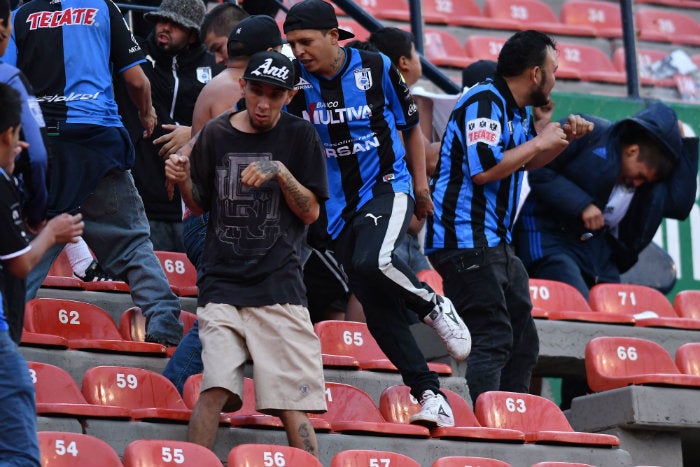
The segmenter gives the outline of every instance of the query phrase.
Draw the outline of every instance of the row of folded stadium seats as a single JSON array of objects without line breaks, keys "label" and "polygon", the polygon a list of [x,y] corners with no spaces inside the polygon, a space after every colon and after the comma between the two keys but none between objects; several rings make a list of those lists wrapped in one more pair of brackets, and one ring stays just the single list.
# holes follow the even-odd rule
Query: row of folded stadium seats
[{"label": "row of folded stadium seats", "polygon": [[[136,440],[126,445],[122,462],[114,449],[102,440],[88,435],[71,433],[39,431],[39,440],[43,467],[72,467],[76,465],[99,465],[103,467],[167,467],[174,464],[184,467],[223,467],[221,461],[209,450],[199,445],[183,441],[163,440]],[[288,466],[323,467],[321,463],[309,453],[293,447],[268,444],[242,444],[231,449],[227,456],[227,467],[255,467]],[[407,456],[391,451],[363,450],[341,450],[332,459],[329,467],[359,467],[386,466],[421,467],[416,461]],[[508,463],[491,458],[460,456],[436,458],[431,467],[461,467],[469,465],[477,465],[481,467],[511,467]],[[563,462],[540,462],[531,467],[592,467],[586,464]]]},{"label": "row of folded stadium seats", "polygon": [[[422,13],[425,23],[475,28],[509,30],[536,29],[555,35],[614,38],[622,37],[620,3],[601,0],[566,0],[561,7],[559,18],[549,4],[541,0],[485,0],[483,11],[474,0],[428,0],[422,2]],[[672,9],[643,7],[635,10],[635,22],[640,40],[667,42],[677,44],[700,45],[700,24],[684,12]],[[380,20],[408,22],[410,17],[408,3],[403,0],[370,0],[358,0],[358,4],[371,15]],[[337,13],[344,14],[337,6]]]},{"label": "row of folded stadium seats", "polygon": [[[342,383],[326,382],[327,413],[309,416],[316,431],[359,435],[502,442],[509,443],[537,443],[610,448],[620,445],[616,436],[574,431],[561,410],[552,401],[540,396],[500,391],[483,393],[477,400],[473,410],[466,400],[453,391],[443,389],[454,413],[455,427],[427,427],[409,424],[409,417],[420,410],[420,404],[410,395],[408,386],[396,385],[383,389],[378,406],[362,389]],[[69,374],[58,367],[40,362],[29,362],[30,373],[36,389],[37,413],[42,416],[74,417],[155,422],[187,423],[198,398],[202,374],[188,377],[182,398],[172,383],[160,374],[148,370],[117,366],[99,366],[88,369],[83,376],[81,390]],[[243,405],[239,411],[221,414],[220,425],[244,428],[284,429],[280,418],[255,411],[255,392],[253,380],[244,378]]]}]

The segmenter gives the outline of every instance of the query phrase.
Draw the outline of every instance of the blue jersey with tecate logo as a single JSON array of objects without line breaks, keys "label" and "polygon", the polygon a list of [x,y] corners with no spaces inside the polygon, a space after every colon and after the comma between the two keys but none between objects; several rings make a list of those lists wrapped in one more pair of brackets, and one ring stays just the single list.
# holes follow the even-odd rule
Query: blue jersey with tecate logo
[{"label": "blue jersey with tecate logo", "polygon": [[128,28],[118,7],[111,0],[33,0],[16,9],[13,16],[14,27],[7,51],[3,59],[23,71],[32,85],[48,125],[55,122],[80,123],[108,126],[122,126],[113,94],[112,81],[112,71],[121,72],[144,61],[143,53]]},{"label": "blue jersey with tecate logo", "polygon": [[411,193],[411,177],[404,160],[405,152],[398,130],[406,130],[418,124],[417,107],[404,80],[385,55],[346,47],[346,60],[340,71],[329,79],[310,73],[296,61],[297,75],[296,96],[287,108],[289,112],[313,123],[323,143],[326,158],[330,198],[326,203],[328,231],[332,238],[336,238],[358,209],[378,194],[388,192]]}]

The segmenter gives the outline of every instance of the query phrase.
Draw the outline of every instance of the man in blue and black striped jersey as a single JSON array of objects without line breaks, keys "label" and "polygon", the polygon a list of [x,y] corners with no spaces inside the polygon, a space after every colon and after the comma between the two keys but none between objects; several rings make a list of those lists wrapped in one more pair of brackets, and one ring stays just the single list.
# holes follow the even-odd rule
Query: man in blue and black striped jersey
[{"label": "man in blue and black striped jersey", "polygon": [[539,342],[531,311],[527,272],[509,245],[524,170],[542,166],[558,155],[574,139],[592,130],[592,123],[572,114],[565,124],[549,123],[537,134],[529,106],[548,105],[558,64],[555,43],[545,34],[530,30],[516,33],[504,45],[499,56],[495,76],[476,85],[461,97],[451,115],[444,135],[437,167],[430,185],[435,205],[434,216],[428,219],[425,247],[434,266],[444,279],[444,288],[473,334],[473,349],[468,361],[466,377],[472,401],[488,390],[528,392],[532,369],[537,361]]},{"label": "man in blue and black striped jersey", "polygon": [[[328,233],[335,251],[349,278],[351,289],[361,302],[369,329],[383,351],[401,373],[404,382],[422,405],[422,410],[411,418],[411,422],[429,425],[452,426],[454,422],[450,408],[440,390],[437,374],[429,370],[424,357],[410,329],[405,310],[406,305],[436,330],[452,356],[459,361],[466,358],[472,345],[469,332],[449,301],[439,296],[425,284],[420,283],[407,265],[394,254],[395,246],[405,234],[414,208],[418,218],[425,218],[433,209],[426,178],[424,144],[418,122],[418,109],[403,78],[385,55],[338,46],[338,41],[353,38],[352,34],[339,28],[332,5],[321,0],[304,0],[290,8],[284,23],[284,32],[296,58],[297,93],[287,110],[313,123],[324,145],[331,198],[325,203]],[[405,147],[398,134],[399,129],[403,132]]]},{"label": "man in blue and black striped jersey", "polygon": [[[112,86],[113,70],[124,78],[146,138],[152,133],[157,119],[151,102],[150,84],[139,64],[145,62],[143,52],[132,36],[117,6],[110,0],[32,0],[19,7],[13,14],[14,29],[4,59],[24,72],[34,89],[47,125],[49,150],[52,156],[49,186],[48,217],[64,212],[81,212],[85,221],[84,238],[93,250],[100,264],[110,276],[125,280],[130,285],[132,299],[144,312],[147,318],[147,340],[176,346],[182,336],[182,326],[179,322],[180,302],[172,292],[149,239],[149,228],[141,200],[129,171],[134,163],[134,150],[117,110]],[[32,299],[62,247],[58,246],[49,251],[27,280],[27,297]]]}]

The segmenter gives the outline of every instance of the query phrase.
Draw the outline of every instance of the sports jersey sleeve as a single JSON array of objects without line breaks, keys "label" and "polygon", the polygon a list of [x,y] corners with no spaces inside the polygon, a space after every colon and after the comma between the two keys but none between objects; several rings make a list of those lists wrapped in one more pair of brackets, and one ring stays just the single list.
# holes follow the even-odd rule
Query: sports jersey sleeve
[{"label": "sports jersey sleeve", "polygon": [[145,57],[141,48],[131,32],[119,8],[110,0],[105,0],[109,10],[111,33],[111,42],[110,61],[114,64],[116,69],[120,73],[127,69],[145,61]]},{"label": "sports jersey sleeve", "polygon": [[479,93],[476,98],[466,106],[463,126],[465,150],[470,178],[484,172],[495,166],[502,160],[506,147],[504,139],[504,131],[507,131],[504,113],[496,100],[490,98],[489,93]]},{"label": "sports jersey sleeve", "polygon": [[412,95],[405,81],[395,66],[389,62],[388,57],[382,56],[384,63],[384,72],[383,76],[385,77],[384,90],[390,108],[395,117],[397,129],[402,131],[409,129],[418,124],[419,120],[418,108]]},{"label": "sports jersey sleeve", "polygon": [[3,225],[0,229],[0,260],[8,260],[25,254],[31,248],[28,244],[26,233],[24,232],[22,219],[19,215],[20,209],[20,205],[12,181],[11,183],[5,173],[0,170],[0,225]]}]

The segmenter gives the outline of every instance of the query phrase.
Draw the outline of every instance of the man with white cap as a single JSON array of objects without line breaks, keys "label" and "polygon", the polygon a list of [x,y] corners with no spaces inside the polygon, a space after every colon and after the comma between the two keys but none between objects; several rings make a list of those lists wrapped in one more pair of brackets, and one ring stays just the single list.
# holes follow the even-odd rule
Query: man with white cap
[{"label": "man with white cap", "polygon": [[254,362],[256,410],[281,417],[290,445],[319,456],[318,443],[306,412],[320,413],[326,410],[324,381],[320,345],[309,318],[298,253],[305,236],[305,226],[318,219],[321,202],[329,196],[320,138],[311,124],[281,111],[294,95],[295,74],[291,61],[279,52],[265,51],[253,55],[240,82],[247,108],[242,111],[227,111],[204,126],[189,158],[175,154],[166,162],[166,175],[180,187],[185,202],[195,211],[208,211],[210,215],[198,282],[199,291],[197,311],[204,369],[200,396],[190,421],[189,440],[213,449],[221,411],[233,411],[240,408],[243,394],[243,371],[249,356]]}]

